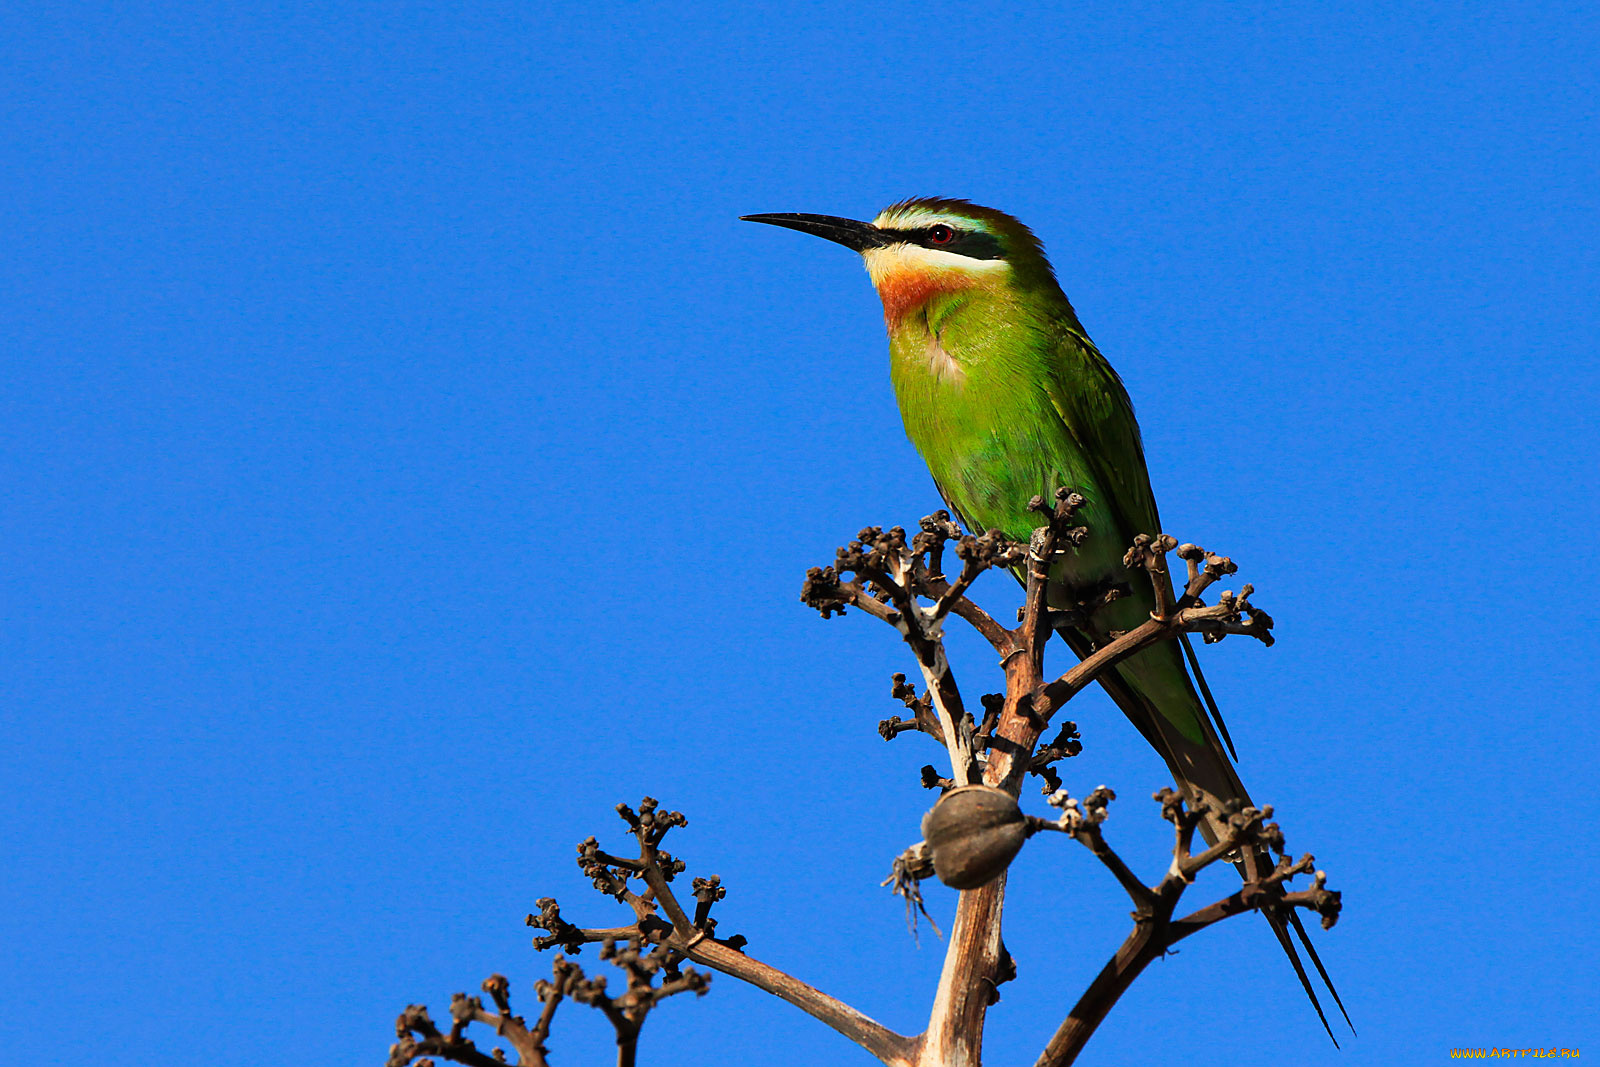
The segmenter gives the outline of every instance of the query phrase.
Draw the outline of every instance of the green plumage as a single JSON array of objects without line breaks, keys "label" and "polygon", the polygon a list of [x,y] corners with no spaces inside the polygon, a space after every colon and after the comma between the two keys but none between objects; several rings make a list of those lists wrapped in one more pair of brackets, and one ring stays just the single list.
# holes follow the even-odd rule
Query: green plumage
[{"label": "green plumage", "polygon": [[[1056,606],[1075,605],[1111,584],[1125,585],[1129,594],[1096,610],[1087,629],[1062,631],[1062,638],[1081,658],[1114,631],[1130,630],[1148,618],[1156,602],[1146,574],[1131,574],[1121,560],[1137,535],[1162,533],[1133,407],[1121,380],[1087,336],[1032,231],[1006,214],[958,200],[924,199],[892,205],[870,224],[817,215],[769,215],[748,217],[825,237],[861,252],[884,304],[889,333],[891,378],[907,434],[928,466],[941,494],[970,530],[999,529],[1011,538],[1026,541],[1039,518],[1027,509],[1029,499],[1068,486],[1087,500],[1079,516],[1090,532],[1083,545],[1054,568],[1050,596]],[[1125,661],[1099,678],[1103,687],[1164,761],[1191,800],[1201,789],[1223,801],[1251,802],[1240,780],[1186,668],[1183,647],[1167,640]],[[1327,975],[1291,910],[1264,912],[1314,1005],[1318,1003],[1287,931],[1292,923],[1326,982]],[[1217,826],[1202,826],[1207,839],[1216,840]]]},{"label": "green plumage", "polygon": [[[1028,498],[1066,485],[1084,496],[1083,520],[1091,533],[1081,549],[1058,565],[1056,601],[1065,602],[1108,582],[1126,583],[1132,594],[1102,609],[1094,620],[1100,630],[1129,630],[1147,617],[1155,602],[1147,580],[1127,573],[1121,558],[1138,533],[1161,533],[1133,408],[1119,378],[1088,338],[1053,278],[1033,289],[975,287],[932,295],[921,313],[910,312],[891,325],[891,376],[906,429],[952,509],[977,531],[993,528],[1025,541],[1038,518],[1026,510]],[[1118,672],[1189,744],[1212,747],[1225,765],[1222,748],[1207,737],[1204,710],[1189,682],[1178,646],[1166,642],[1125,663]],[[934,343],[960,367],[960,375],[936,373],[925,354]],[[1146,733],[1151,723],[1136,722]]]}]

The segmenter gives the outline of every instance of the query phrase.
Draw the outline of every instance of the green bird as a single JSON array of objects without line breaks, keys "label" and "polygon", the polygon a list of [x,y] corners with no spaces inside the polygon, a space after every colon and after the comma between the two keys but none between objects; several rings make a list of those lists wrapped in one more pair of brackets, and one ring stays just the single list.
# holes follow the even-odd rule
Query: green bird
[{"label": "green bird", "polygon": [[[927,464],[942,497],[970,530],[996,529],[1025,543],[1039,518],[1026,507],[1031,497],[1069,486],[1086,499],[1079,518],[1090,531],[1085,543],[1052,571],[1052,601],[1074,604],[1108,583],[1124,584],[1133,592],[1096,610],[1091,632],[1064,628],[1061,635],[1076,654],[1085,657],[1109,630],[1130,630],[1148,618],[1156,602],[1147,577],[1131,575],[1122,558],[1137,534],[1162,532],[1133,406],[1119,376],[1091,341],[1063,292],[1036,236],[1020,221],[1002,212],[956,199],[926,198],[895,203],[869,222],[814,214],[762,214],[743,217],[822,237],[860,253],[883,304],[890,345],[890,375],[907,435]],[[1220,800],[1251,801],[1219,737],[1228,735],[1187,641],[1159,643],[1101,676],[1102,686],[1161,757],[1191,801],[1201,788]],[[1326,1028],[1327,1020],[1287,931],[1292,924],[1325,983],[1329,978],[1292,908],[1264,912]]]}]

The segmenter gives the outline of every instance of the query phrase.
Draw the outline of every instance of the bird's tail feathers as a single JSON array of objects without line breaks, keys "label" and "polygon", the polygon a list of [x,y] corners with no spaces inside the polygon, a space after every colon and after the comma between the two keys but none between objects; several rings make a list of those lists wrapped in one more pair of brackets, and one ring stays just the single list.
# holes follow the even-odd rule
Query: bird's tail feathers
[{"label": "bird's tail feathers", "polygon": [[[1251,799],[1206,715],[1192,683],[1188,686],[1194,720],[1201,725],[1202,740],[1197,742],[1184,735],[1139,688],[1128,671],[1119,666],[1102,674],[1099,680],[1106,692],[1165,761],[1180,790],[1192,806],[1204,793],[1223,801],[1235,800],[1253,807]],[[1331,1040],[1338,1046],[1317,994],[1288,930],[1292,927],[1348,1025],[1350,1016],[1293,908],[1263,908],[1263,913]],[[1093,651],[1090,642],[1079,632],[1063,629],[1060,634],[1081,659]],[[1225,827],[1219,818],[1215,826],[1203,821],[1199,828],[1204,838],[1213,845]],[[1271,870],[1275,864],[1263,848],[1257,862],[1260,870]],[[1243,862],[1235,865],[1246,878]],[[1185,646],[1191,660],[1194,653]]]},{"label": "bird's tail feathers", "polygon": [[[1340,1047],[1333,1033],[1315,990],[1300,959],[1295,946],[1288,933],[1288,923],[1292,922],[1326,983],[1327,976],[1298,919],[1291,909],[1287,909],[1287,918],[1282,909],[1274,907],[1263,907],[1262,912],[1293,968],[1305,993],[1312,1004],[1325,1030],[1336,1049]],[[1328,988],[1338,1003],[1338,994],[1329,983]]]},{"label": "bird's tail feathers", "polygon": [[1192,676],[1193,682],[1197,686],[1216,731],[1226,745],[1228,753],[1234,761],[1239,760],[1235,747],[1216,701],[1209,688],[1188,634],[1182,632],[1180,639]]}]

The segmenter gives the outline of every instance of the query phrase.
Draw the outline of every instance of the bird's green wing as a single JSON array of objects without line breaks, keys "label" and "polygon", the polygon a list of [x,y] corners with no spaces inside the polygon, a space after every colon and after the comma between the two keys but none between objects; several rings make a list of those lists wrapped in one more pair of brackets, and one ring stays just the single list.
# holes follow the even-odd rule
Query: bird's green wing
[{"label": "bird's green wing", "polygon": [[[1067,432],[1073,437],[1106,496],[1103,504],[1117,533],[1117,550],[1125,549],[1140,532],[1154,536],[1162,532],[1137,421],[1127,390],[1111,365],[1081,330],[1065,329],[1047,383],[1053,404]],[[1232,756],[1237,757],[1231,737],[1186,634],[1180,640],[1196,685],[1216,730]]]},{"label": "bird's green wing", "polygon": [[[1138,426],[1128,394],[1118,375],[1085,335],[1075,330],[1066,331],[1046,387],[1065,431],[1077,446],[1101,493],[1102,514],[1108,517],[1119,553],[1140,533],[1159,534],[1161,529]],[[1179,719],[1205,715],[1181,659],[1169,653],[1163,666],[1160,648],[1151,650],[1101,677],[1102,686],[1167,762],[1182,785],[1188,782],[1222,798],[1249,799],[1217,737],[1228,733],[1187,640],[1183,645],[1216,729],[1197,743],[1172,731]],[[1343,1003],[1297,917],[1292,910],[1266,913],[1272,929],[1330,1037],[1333,1033],[1288,932],[1293,927],[1342,1013]],[[1172,675],[1166,681],[1187,688],[1187,706],[1169,707],[1170,701],[1151,699],[1150,670]],[[1062,635],[1081,658],[1091,650],[1081,635],[1069,632]],[[1134,599],[1141,604],[1153,603],[1153,595],[1141,584]]]},{"label": "bird's green wing", "polygon": [[1114,523],[1122,548],[1128,547],[1137,533],[1159,534],[1160,521],[1149,479],[1140,432],[1129,396],[1119,376],[1088,338],[1075,330],[1064,333],[1046,383],[1052,402],[1066,430],[1095,474],[1106,498],[1103,502]]}]

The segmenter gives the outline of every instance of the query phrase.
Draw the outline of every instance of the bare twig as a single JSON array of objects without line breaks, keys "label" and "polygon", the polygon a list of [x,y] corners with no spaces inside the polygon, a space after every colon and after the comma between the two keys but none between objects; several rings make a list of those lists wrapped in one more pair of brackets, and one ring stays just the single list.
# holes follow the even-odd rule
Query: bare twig
[{"label": "bare twig", "polygon": [[[579,846],[579,862],[598,890],[629,905],[637,917],[634,927],[591,930],[575,927],[563,920],[554,901],[541,901],[541,914],[529,918],[530,924],[548,931],[534,942],[540,947],[614,940],[622,930],[689,960],[736,977],[800,1007],[890,1065],[910,1065],[912,1041],[798,979],[744,954],[744,937],[719,938],[714,935],[715,921],[710,916],[713,904],[727,893],[717,878],[694,879],[695,908],[692,915],[679,902],[672,884],[686,866],[659,847],[667,832],[688,822],[681,813],[661,810],[656,800],[646,797],[636,810],[624,804],[616,808],[639,844],[639,857],[620,857],[600,850],[592,837]],[[645,890],[639,893],[630,887],[630,881],[644,882]]]},{"label": "bare twig", "polygon": [[[961,785],[1002,801],[1013,833],[1061,832],[1087,847],[1123,888],[1134,905],[1135,928],[1078,1002],[1038,1060],[1041,1067],[1069,1064],[1125,989],[1149,963],[1184,938],[1230,916],[1253,910],[1309,909],[1331,927],[1341,903],[1309,856],[1290,861],[1269,809],[1224,806],[1204,795],[1189,805],[1172,789],[1156,795],[1174,829],[1173,860],[1159,884],[1146,886],[1105,840],[1101,829],[1114,794],[1103,786],[1077,801],[1064,791],[1055,765],[1083,750],[1076,723],[1063,721],[1050,743],[1040,741],[1061,708],[1109,669],[1156,643],[1198,632],[1206,643],[1241,634],[1272,644],[1272,619],[1250,602],[1251,585],[1204,602],[1210,587],[1236,569],[1231,560],[1163,535],[1139,535],[1122,560],[1137,581],[1150,581],[1155,606],[1148,619],[1124,633],[1107,633],[1093,625],[1097,611],[1130,590],[1120,579],[1066,591],[1052,576],[1088,534],[1077,522],[1084,498],[1066,488],[1029,504],[1041,523],[1025,545],[997,532],[965,533],[943,510],[925,518],[911,538],[903,528],[868,527],[837,553],[833,566],[809,570],[801,598],[827,618],[854,607],[896,628],[918,664],[923,692],[896,673],[891,695],[910,712],[878,724],[885,739],[916,731],[936,740],[948,756],[949,777],[931,765],[922,768],[923,785],[944,791]],[[538,949],[560,948],[550,980],[535,984],[542,1011],[532,1027],[511,1012],[508,981],[496,974],[482,985],[495,1010],[462,993],[452,998],[450,1030],[441,1031],[418,1005],[401,1014],[390,1067],[428,1056],[477,1065],[506,1062],[502,1052],[484,1053],[466,1036],[471,1023],[491,1025],[525,1065],[544,1066],[552,1018],[564,998],[593,1006],[609,1020],[617,1036],[619,1065],[632,1065],[644,1017],[662,999],[680,992],[705,993],[709,975],[683,965],[692,962],[740,979],[790,1002],[894,1067],[975,1067],[980,1062],[987,1009],[1016,969],[999,936],[1008,862],[1021,837],[993,864],[998,876],[961,894],[927,1028],[914,1038],[895,1033],[854,1008],[745,953],[744,937],[718,937],[714,907],[728,892],[716,876],[693,878],[689,907],[677,895],[686,864],[661,848],[665,836],[687,820],[646,797],[637,808],[616,808],[637,843],[637,856],[606,852],[592,836],[578,846],[578,863],[597,891],[628,907],[632,923],[587,929],[565,920],[555,899],[543,897],[529,919]],[[969,713],[945,652],[945,625],[955,617],[972,626],[999,655],[1006,691],[983,697],[981,719]],[[1026,587],[1015,628],[1002,625],[970,596],[977,579],[994,568],[1012,572]],[[1246,881],[1238,891],[1178,918],[1174,909],[1202,869],[1226,859],[1241,866]],[[936,870],[927,843],[901,854],[889,879],[912,921],[928,915],[917,883]],[[1051,681],[1043,673],[1048,638],[1061,626],[1098,633],[1091,654]],[[614,994],[568,959],[590,943],[625,975],[625,991]],[[1012,803],[1027,773],[1042,778],[1057,818],[1024,817]],[[1186,584],[1175,594],[1166,560],[1173,551],[1186,565]],[[1194,854],[1194,836],[1204,821],[1215,843]],[[1290,892],[1289,880],[1310,873],[1312,887]],[[961,564],[952,578],[944,573],[951,554]]]},{"label": "bare twig", "polygon": [[[838,550],[834,566],[809,570],[801,598],[827,618],[852,605],[894,626],[911,648],[927,689],[925,696],[949,756],[952,780],[959,784],[976,782],[982,768],[973,744],[974,728],[962,729],[961,724],[969,718],[943,646],[943,622],[952,611],[993,641],[1008,642],[1010,634],[964,594],[982,573],[996,566],[1013,567],[1023,560],[1026,551],[994,530],[980,537],[962,536],[954,546],[963,568],[953,583],[946,581],[938,569],[955,524],[935,514],[922,522],[922,531],[908,542],[903,528],[865,527],[856,540]],[[921,597],[933,601],[931,608],[920,605]]]},{"label": "bare twig", "polygon": [[[1340,894],[1326,889],[1326,874],[1316,870],[1311,889],[1289,893],[1283,888],[1296,875],[1313,872],[1315,862],[1309,854],[1294,862],[1284,855],[1282,833],[1269,819],[1272,809],[1241,808],[1227,814],[1227,833],[1198,856],[1190,852],[1193,835],[1203,818],[1220,810],[1217,800],[1204,796],[1191,808],[1175,790],[1163,789],[1153,797],[1162,805],[1162,815],[1175,825],[1173,860],[1161,882],[1153,887],[1144,886],[1105,841],[1100,829],[1112,794],[1100,786],[1081,804],[1060,791],[1050,801],[1062,812],[1058,820],[1034,820],[1035,829],[1062,831],[1089,848],[1113,874],[1134,902],[1135,928],[1071,1010],[1036,1062],[1036,1067],[1064,1067],[1072,1062],[1121,995],[1149,962],[1164,955],[1177,942],[1220,920],[1249,911],[1300,907],[1319,913],[1324,928],[1332,928],[1340,913]],[[1269,848],[1281,857],[1271,871],[1256,872],[1237,892],[1176,920],[1172,915],[1186,888],[1204,868],[1233,855],[1253,856]]]},{"label": "bare twig", "polygon": [[[534,985],[543,1009],[532,1028],[510,1010],[509,981],[502,975],[492,975],[481,984],[497,1011],[486,1010],[480,997],[457,993],[451,997],[451,1030],[441,1033],[421,1005],[410,1005],[397,1021],[397,1043],[390,1049],[389,1067],[404,1067],[420,1057],[439,1056],[447,1060],[479,1067],[506,1064],[502,1051],[484,1053],[464,1033],[473,1022],[493,1026],[497,1035],[514,1047],[521,1067],[548,1067],[546,1042],[557,1006],[566,998],[602,1005],[604,979],[588,980],[577,965],[559,955],[553,961],[553,978]],[[678,973],[673,966],[674,979],[647,991],[641,988],[650,984],[643,970],[630,975],[630,997],[621,1009],[607,1012],[618,1031],[619,1065],[632,1065],[643,1014],[664,996],[689,989],[703,993],[707,976],[691,972]],[[651,975],[661,968],[660,960],[645,969]]]}]

